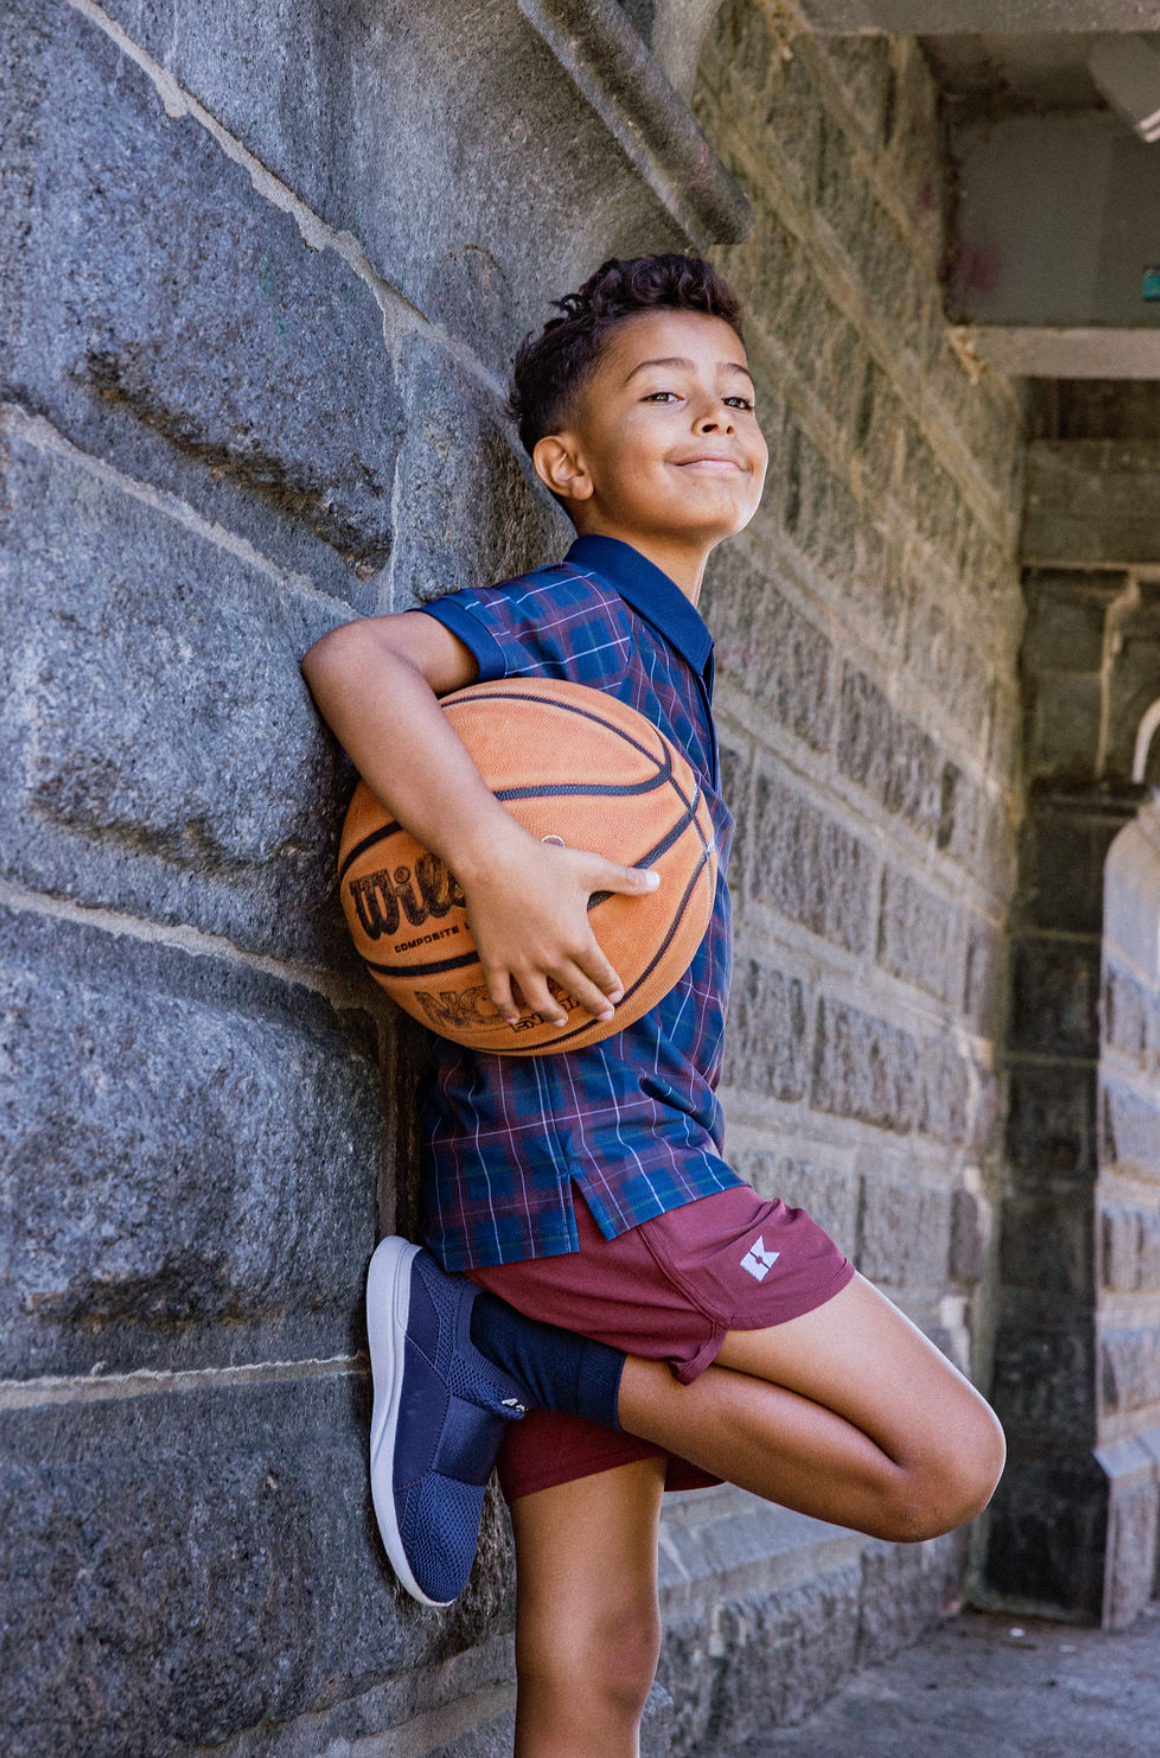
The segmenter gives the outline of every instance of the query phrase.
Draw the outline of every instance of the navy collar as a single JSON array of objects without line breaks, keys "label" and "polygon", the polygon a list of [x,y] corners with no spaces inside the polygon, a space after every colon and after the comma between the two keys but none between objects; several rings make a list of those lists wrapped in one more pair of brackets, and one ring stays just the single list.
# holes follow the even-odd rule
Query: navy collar
[{"label": "navy collar", "polygon": [[698,610],[669,576],[625,541],[591,533],[577,538],[567,553],[566,563],[580,570],[597,572],[610,581],[623,598],[682,654],[696,676],[711,687],[713,638]]}]

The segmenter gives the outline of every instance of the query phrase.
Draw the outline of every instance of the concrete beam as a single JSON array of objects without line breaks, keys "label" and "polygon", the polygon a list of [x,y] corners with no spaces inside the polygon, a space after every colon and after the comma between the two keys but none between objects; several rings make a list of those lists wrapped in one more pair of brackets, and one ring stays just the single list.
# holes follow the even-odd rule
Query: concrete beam
[{"label": "concrete beam", "polygon": [[955,141],[960,193],[948,303],[951,320],[964,325],[980,357],[1004,372],[1061,377],[1160,377],[1160,289],[1152,270],[1160,271],[1160,239],[1154,220],[1160,205],[1160,155],[1128,131],[1117,117],[1094,110],[1018,116],[969,126]]},{"label": "concrete beam", "polygon": [[1025,517],[1021,555],[1025,565],[1044,568],[1075,567],[1152,568],[1160,566],[1160,441],[1053,440],[1032,441],[1027,450]]},{"label": "concrete beam", "polygon": [[1146,31],[1155,27],[1155,9],[1144,0],[1007,0],[1000,25],[993,0],[800,0],[801,11],[816,31],[833,34],[955,35],[1001,31],[1008,34],[1071,33]]}]

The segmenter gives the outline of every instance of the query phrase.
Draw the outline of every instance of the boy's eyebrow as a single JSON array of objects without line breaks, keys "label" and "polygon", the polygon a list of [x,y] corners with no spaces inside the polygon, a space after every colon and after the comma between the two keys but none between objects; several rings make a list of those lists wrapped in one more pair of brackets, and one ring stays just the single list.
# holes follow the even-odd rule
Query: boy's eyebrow
[{"label": "boy's eyebrow", "polygon": [[[694,363],[685,357],[663,357],[642,361],[632,368],[623,382],[627,384],[636,373],[649,367],[673,367],[694,370]],[[731,361],[724,361],[717,363],[728,372],[739,373],[752,380],[752,375],[743,363]]]}]

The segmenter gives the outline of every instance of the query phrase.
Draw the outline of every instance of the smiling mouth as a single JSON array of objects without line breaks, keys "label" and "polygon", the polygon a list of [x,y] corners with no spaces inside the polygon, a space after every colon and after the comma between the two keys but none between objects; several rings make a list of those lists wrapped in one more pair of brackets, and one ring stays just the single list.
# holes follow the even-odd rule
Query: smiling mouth
[{"label": "smiling mouth", "polygon": [[712,457],[700,457],[678,462],[678,467],[685,468],[705,468],[717,471],[740,471],[742,467],[735,460]]}]

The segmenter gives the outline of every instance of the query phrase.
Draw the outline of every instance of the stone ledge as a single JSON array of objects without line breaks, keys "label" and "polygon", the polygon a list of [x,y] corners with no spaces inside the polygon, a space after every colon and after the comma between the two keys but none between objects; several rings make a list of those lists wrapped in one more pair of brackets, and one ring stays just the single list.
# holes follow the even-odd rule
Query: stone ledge
[{"label": "stone ledge", "polygon": [[618,0],[516,0],[519,10],[550,49],[559,64],[672,215],[698,247],[742,242],[755,222],[749,202],[717,158],[696,125],[689,110],[631,24]]},{"label": "stone ledge", "polygon": [[730,1486],[666,1498],[661,1534],[661,1600],[665,1631],[659,1677],[672,1699],[672,1752],[684,1754],[721,1750],[731,1741],[792,1722],[831,1693],[854,1665],[888,1655],[915,1639],[957,1596],[961,1571],[961,1546],[953,1539],[912,1546],[884,1544],[764,1502]]}]

